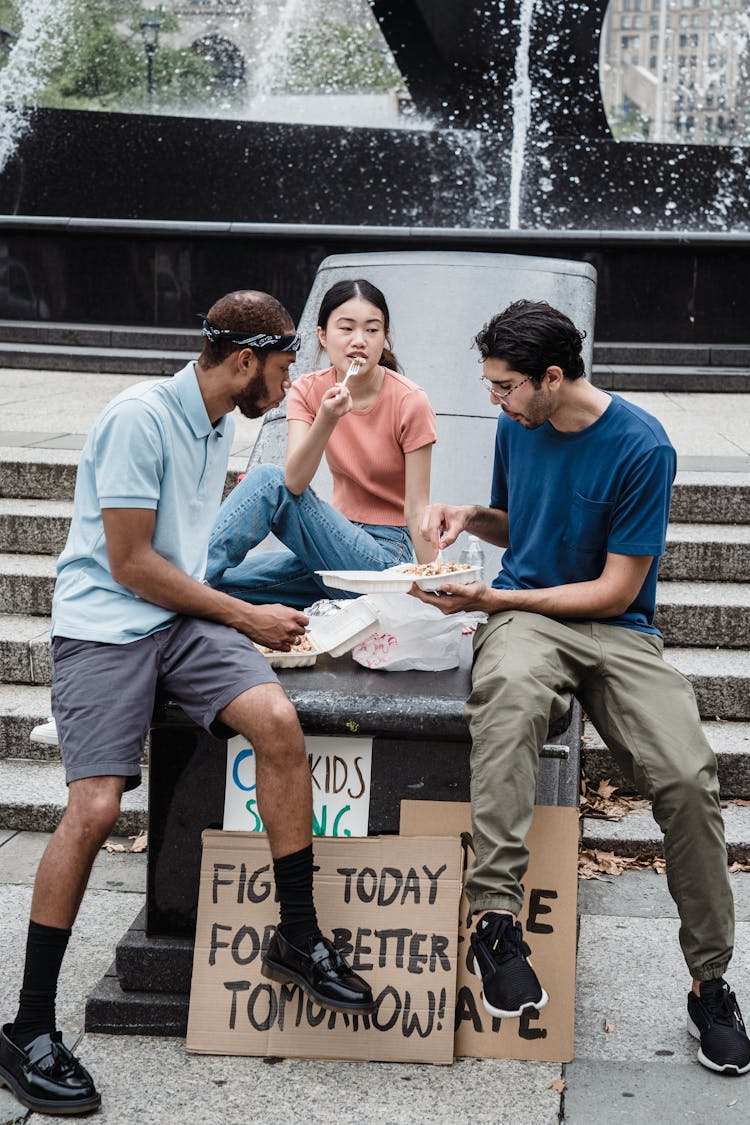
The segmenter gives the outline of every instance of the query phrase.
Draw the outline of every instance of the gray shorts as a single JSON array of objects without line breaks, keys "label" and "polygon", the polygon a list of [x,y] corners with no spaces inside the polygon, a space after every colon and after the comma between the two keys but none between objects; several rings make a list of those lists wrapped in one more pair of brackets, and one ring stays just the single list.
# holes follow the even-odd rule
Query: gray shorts
[{"label": "gray shorts", "polygon": [[179,616],[171,626],[131,643],[120,645],[59,637],[53,639],[52,705],[67,782],[94,776],[125,776],[127,790],[139,786],[141,779],[140,760],[151,721],[157,687],[175,701],[196,723],[209,731],[219,712],[245,690],[266,683],[279,682],[273,670],[248,638],[231,628],[213,622]]}]

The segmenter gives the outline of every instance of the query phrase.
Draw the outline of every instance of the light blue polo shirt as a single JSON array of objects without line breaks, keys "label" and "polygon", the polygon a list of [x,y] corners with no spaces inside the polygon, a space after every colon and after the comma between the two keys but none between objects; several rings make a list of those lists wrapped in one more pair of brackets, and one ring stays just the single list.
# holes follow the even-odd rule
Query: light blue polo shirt
[{"label": "light blue polo shirt", "polygon": [[176,614],[140,598],[111,578],[101,512],[102,508],[145,508],[157,511],[152,546],[157,553],[200,582],[204,577],[209,535],[220,506],[235,423],[230,416],[223,416],[214,427],[209,420],[192,362],[170,379],[140,383],[122,392],[101,413],[87,439],[78,468],[73,517],[66,545],[59,559],[52,611],[52,635],[125,645],[166,627]]}]

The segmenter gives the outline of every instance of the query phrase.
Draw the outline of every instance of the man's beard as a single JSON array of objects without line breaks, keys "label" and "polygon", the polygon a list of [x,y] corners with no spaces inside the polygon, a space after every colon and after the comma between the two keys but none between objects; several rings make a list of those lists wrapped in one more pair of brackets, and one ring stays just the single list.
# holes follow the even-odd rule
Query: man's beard
[{"label": "man's beard", "polygon": [[259,356],[257,360],[257,369],[245,391],[233,397],[234,404],[240,411],[243,416],[254,419],[262,416],[265,412],[265,408],[261,408],[260,403],[264,402],[268,403],[269,397],[268,386],[264,376],[265,362],[265,356]]}]

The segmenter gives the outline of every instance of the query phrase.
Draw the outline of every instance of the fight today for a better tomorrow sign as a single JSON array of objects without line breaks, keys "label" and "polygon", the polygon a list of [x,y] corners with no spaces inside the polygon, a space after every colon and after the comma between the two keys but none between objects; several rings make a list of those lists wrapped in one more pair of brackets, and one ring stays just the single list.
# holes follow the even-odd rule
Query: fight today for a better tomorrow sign
[{"label": "fight today for a better tomorrow sign", "polygon": [[454,1013],[457,960],[457,920],[461,888],[462,851],[459,838],[425,837],[320,838],[314,842],[316,907],[321,928],[372,988],[377,1010],[371,1015],[351,1015],[325,1009],[308,999],[297,984],[279,985],[261,976],[261,958],[278,920],[270,852],[266,836],[208,830],[203,833],[203,854],[187,1040],[187,1050],[202,1053],[338,1059],[452,1063],[454,1054]]},{"label": "fight today for a better tomorrow sign", "polygon": [[[305,741],[312,782],[313,800],[313,835],[318,836],[347,837],[367,836],[369,818],[372,739],[361,737],[336,737],[306,736]],[[227,742],[227,758],[223,828],[228,831],[265,832],[257,806],[255,754],[252,746],[240,735]]]}]

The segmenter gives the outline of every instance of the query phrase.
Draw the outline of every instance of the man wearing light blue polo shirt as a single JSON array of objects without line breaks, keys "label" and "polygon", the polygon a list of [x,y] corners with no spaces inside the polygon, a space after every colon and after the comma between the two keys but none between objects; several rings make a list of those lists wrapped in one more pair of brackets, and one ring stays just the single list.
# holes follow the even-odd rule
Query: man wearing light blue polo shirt
[{"label": "man wearing light blue polo shirt", "polygon": [[68,807],[42,858],[36,878],[18,1015],[0,1031],[0,1079],[27,1108],[49,1114],[88,1113],[102,1101],[93,1081],[55,1031],[55,994],[61,964],[94,858],[116,822],[123,792],[140,784],[140,760],[158,685],[206,730],[218,719],[251,741],[256,755],[259,805],[271,845],[281,921],[273,940],[275,965],[324,1006],[364,1013],[374,1010],[370,987],[355,975],[318,928],[312,896],[311,781],[298,715],[253,641],[287,652],[308,623],[303,612],[280,605],[253,606],[203,584],[209,534],[221,501],[234,428],[232,409],[254,418],[282,403],[299,340],[289,313],[273,296],[242,290],[219,299],[204,319],[204,347],[199,359],[166,381],[148,381],[122,392],[98,417],[81,455],[69,538],[59,561],[53,605],[53,708],[68,787]]}]

